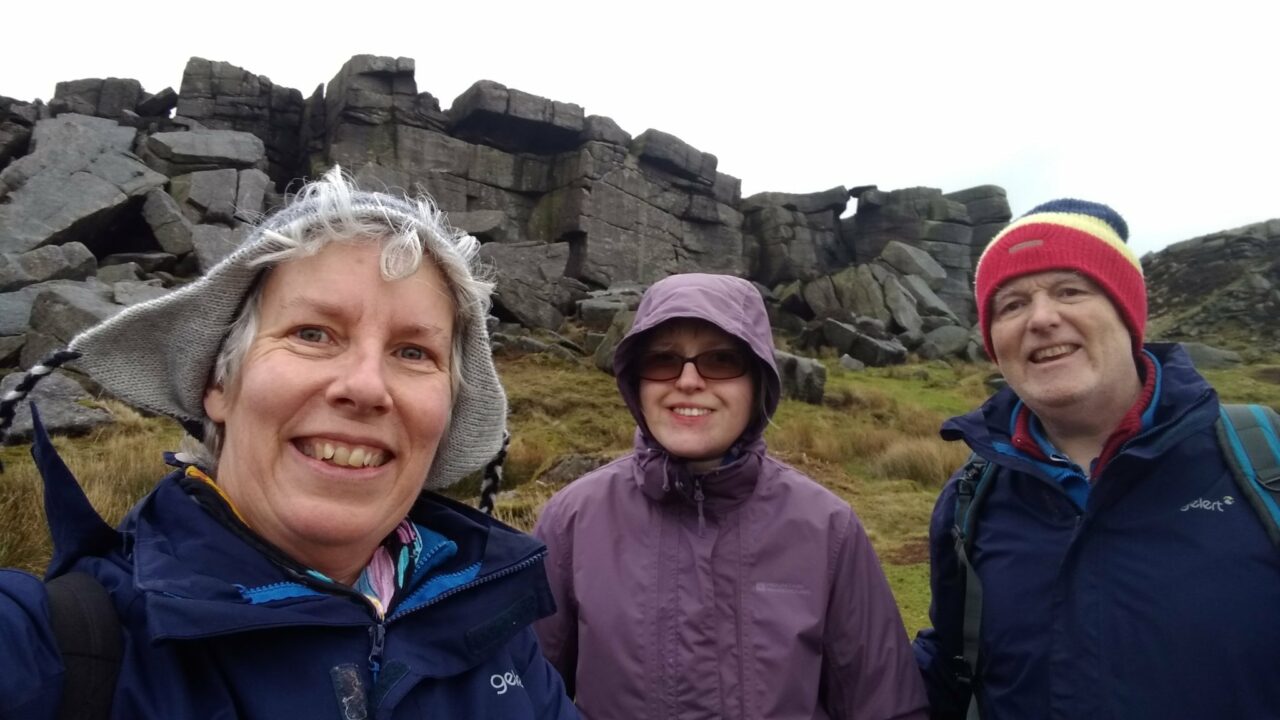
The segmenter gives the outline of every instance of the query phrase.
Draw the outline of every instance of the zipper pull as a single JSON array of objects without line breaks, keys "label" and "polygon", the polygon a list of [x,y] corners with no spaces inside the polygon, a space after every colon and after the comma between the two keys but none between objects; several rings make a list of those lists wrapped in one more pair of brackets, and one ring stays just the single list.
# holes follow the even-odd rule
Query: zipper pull
[{"label": "zipper pull", "polygon": [[705,536],[705,529],[704,502],[705,496],[703,492],[701,480],[698,476],[693,479],[693,498],[696,504],[698,514],[699,528],[699,537]]},{"label": "zipper pull", "polygon": [[384,622],[380,621],[369,628],[369,632],[371,640],[371,649],[368,660],[370,669],[374,682],[376,683],[381,667],[385,642],[386,628]]}]

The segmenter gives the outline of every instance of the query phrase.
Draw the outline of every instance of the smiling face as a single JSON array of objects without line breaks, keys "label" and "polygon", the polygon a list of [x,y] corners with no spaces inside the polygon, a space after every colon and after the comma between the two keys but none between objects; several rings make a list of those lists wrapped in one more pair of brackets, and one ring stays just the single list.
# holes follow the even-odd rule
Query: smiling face
[{"label": "smiling face", "polygon": [[1140,388],[1129,330],[1104,292],[1090,279],[1072,272],[1049,271],[1016,278],[995,292],[992,307],[991,340],[1000,370],[1019,397],[1040,417],[1114,405],[1129,407]]},{"label": "smiling face", "polygon": [[[676,379],[659,381],[641,379],[638,384],[641,410],[651,435],[672,455],[689,461],[692,468],[700,471],[715,467],[749,424],[754,406],[753,380],[750,372],[731,379],[711,380],[701,377],[694,363],[684,363]],[[676,320],[665,323],[652,331],[644,352],[671,352],[686,359],[711,351],[746,352],[738,341],[712,324],[697,320]]]},{"label": "smiling face", "polygon": [[429,261],[408,278],[388,282],[380,275],[378,242],[356,244],[332,243],[313,256],[287,262],[271,270],[264,280],[257,333],[230,387],[208,389],[204,404],[209,417],[225,427],[217,480],[251,528],[296,559],[345,583],[354,580],[378,544],[405,516],[422,487],[451,415],[452,396],[449,369],[454,307],[441,272]]}]

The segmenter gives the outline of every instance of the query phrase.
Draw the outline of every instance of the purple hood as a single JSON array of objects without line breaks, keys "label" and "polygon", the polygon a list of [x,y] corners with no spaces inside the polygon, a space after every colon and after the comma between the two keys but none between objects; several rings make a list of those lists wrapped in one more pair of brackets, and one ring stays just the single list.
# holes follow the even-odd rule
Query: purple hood
[{"label": "purple hood", "polygon": [[763,299],[753,284],[741,278],[725,275],[691,273],[670,276],[652,285],[646,292],[637,310],[632,328],[619,344],[614,354],[613,369],[623,399],[636,421],[647,445],[655,445],[641,412],[637,379],[630,367],[644,349],[644,334],[665,322],[674,319],[699,319],[712,323],[728,334],[744,342],[755,356],[764,379],[764,415],[752,419],[739,441],[739,445],[752,442],[760,437],[777,407],[780,396],[780,380],[773,352],[772,333]]}]

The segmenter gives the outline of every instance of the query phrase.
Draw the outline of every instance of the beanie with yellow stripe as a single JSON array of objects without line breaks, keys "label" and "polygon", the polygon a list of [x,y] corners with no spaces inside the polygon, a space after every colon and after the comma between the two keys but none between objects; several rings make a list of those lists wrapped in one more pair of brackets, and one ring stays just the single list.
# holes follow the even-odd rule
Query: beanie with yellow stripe
[{"label": "beanie with yellow stripe", "polygon": [[1076,199],[1058,199],[1041,204],[1015,220],[992,239],[979,259],[975,272],[975,295],[980,325],[988,355],[995,359],[990,337],[993,295],[1005,283],[1018,277],[1041,272],[1059,270],[1074,271],[1091,279],[1107,294],[1128,328],[1133,341],[1135,355],[1141,351],[1147,315],[1147,295],[1141,264],[1127,244],[1128,228],[1122,217],[1107,205]]}]

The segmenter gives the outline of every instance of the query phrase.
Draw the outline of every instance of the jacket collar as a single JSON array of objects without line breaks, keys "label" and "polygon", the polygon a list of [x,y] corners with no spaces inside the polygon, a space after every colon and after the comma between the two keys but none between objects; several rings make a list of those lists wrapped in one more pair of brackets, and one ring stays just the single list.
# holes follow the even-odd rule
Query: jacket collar
[{"label": "jacket collar", "polygon": [[[1186,352],[1178,344],[1152,343],[1144,348],[1154,359],[1159,377],[1150,403],[1143,415],[1143,429],[1123,447],[1123,453],[1148,458],[1158,456],[1162,448],[1215,422],[1217,415],[1216,393],[1196,370]],[[963,440],[978,454],[989,459],[1001,458],[1001,463],[1023,472],[1042,474],[1038,461],[1013,447],[1012,438],[1016,414],[1021,402],[1012,388],[1006,387],[996,393],[975,411],[949,419],[943,424],[940,435],[946,440]]]},{"label": "jacket collar", "polygon": [[[50,528],[56,544],[49,577],[64,573],[83,557],[100,557],[132,569],[132,587],[115,587],[112,593],[139,594],[151,641],[199,639],[260,629],[296,626],[368,627],[376,623],[372,609],[355,593],[336,593],[268,559],[191,498],[180,482],[182,470],[170,474],[126,516],[119,530],[112,530],[96,513],[57,454],[37,416],[33,449],[44,482]],[[432,612],[431,621],[407,623],[397,652],[430,676],[450,676],[478,664],[533,621],[554,612],[554,603],[541,565],[547,551],[541,543],[472,508],[431,493],[424,493],[409,513],[412,521],[458,548],[455,556],[414,577],[414,590],[385,620],[394,629],[400,620],[421,612]]]},{"label": "jacket collar", "polygon": [[701,511],[723,514],[747,499],[754,493],[765,453],[765,441],[760,437],[735,445],[729,452],[729,461],[710,471],[703,473],[693,473],[684,461],[669,455],[661,446],[638,429],[635,435],[634,448],[637,467],[636,481],[643,493],[652,500],[663,502],[674,502],[692,506]]}]

